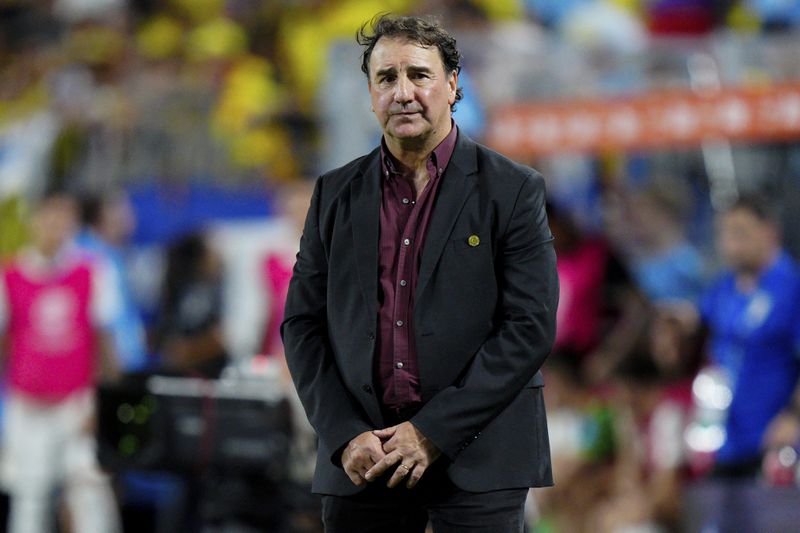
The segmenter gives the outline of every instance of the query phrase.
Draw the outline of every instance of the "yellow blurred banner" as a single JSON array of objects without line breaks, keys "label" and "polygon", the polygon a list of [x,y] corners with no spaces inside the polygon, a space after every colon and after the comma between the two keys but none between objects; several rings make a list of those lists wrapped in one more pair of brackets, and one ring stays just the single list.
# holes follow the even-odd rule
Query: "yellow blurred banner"
[{"label": "yellow blurred banner", "polygon": [[566,100],[512,104],[495,109],[490,120],[487,142],[490,146],[510,156],[524,158],[558,153],[689,146],[705,141],[721,140],[762,141],[800,139],[800,82],[786,84],[741,88],[726,88],[707,94],[699,94],[688,89],[684,91],[672,90],[616,99]]}]

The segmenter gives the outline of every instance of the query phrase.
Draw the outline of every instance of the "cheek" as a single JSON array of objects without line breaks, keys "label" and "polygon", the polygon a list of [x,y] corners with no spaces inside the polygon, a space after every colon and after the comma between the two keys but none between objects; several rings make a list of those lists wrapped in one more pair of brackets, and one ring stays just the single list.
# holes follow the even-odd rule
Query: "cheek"
[{"label": "cheek", "polygon": [[722,235],[719,239],[719,247],[721,251],[725,252],[729,252],[736,248],[736,239],[728,235]]},{"label": "cheek", "polygon": [[378,94],[372,96],[372,106],[375,113],[379,115],[385,115],[388,111],[388,109],[391,103],[391,97],[385,94]]}]

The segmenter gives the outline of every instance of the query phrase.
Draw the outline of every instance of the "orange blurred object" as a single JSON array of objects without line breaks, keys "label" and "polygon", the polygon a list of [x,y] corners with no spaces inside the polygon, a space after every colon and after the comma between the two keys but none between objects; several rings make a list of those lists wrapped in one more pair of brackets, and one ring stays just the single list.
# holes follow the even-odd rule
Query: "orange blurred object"
[{"label": "orange blurred object", "polygon": [[570,100],[513,104],[497,108],[491,119],[488,138],[489,146],[513,157],[552,155],[557,153],[685,146],[713,140],[777,141],[800,138],[800,82],[786,84],[741,88],[725,88],[713,94],[701,95],[690,90],[649,93],[645,95],[616,99]]}]

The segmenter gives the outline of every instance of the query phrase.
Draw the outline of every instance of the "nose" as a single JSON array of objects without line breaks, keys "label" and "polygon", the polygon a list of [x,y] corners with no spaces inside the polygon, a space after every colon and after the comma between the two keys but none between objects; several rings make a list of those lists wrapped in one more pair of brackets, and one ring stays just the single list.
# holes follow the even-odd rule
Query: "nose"
[{"label": "nose", "polygon": [[395,86],[395,93],[394,98],[397,103],[404,104],[413,101],[413,87],[410,81],[404,76],[400,76]]}]

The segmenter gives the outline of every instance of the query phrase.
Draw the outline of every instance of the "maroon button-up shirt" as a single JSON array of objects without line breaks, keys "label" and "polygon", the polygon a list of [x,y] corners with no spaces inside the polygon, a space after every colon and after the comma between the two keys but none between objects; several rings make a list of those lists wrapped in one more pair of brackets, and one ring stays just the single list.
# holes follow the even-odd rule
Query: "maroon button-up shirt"
[{"label": "maroon button-up shirt", "polygon": [[382,401],[385,407],[397,409],[410,406],[421,401],[416,347],[414,339],[413,308],[418,274],[425,240],[440,182],[454,150],[458,129],[453,122],[450,133],[431,154],[426,164],[430,180],[417,198],[412,176],[403,174],[400,166],[383,142],[381,151],[382,173],[382,198],[380,210],[379,259],[379,332],[377,345],[378,355],[377,368]]}]

